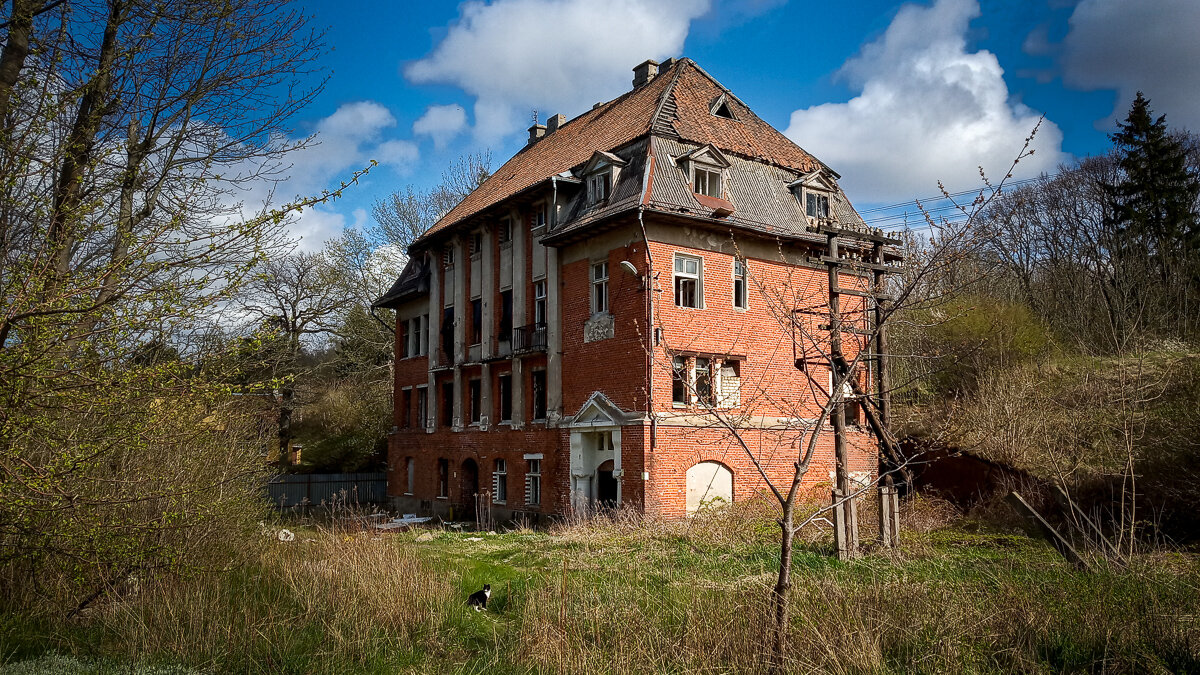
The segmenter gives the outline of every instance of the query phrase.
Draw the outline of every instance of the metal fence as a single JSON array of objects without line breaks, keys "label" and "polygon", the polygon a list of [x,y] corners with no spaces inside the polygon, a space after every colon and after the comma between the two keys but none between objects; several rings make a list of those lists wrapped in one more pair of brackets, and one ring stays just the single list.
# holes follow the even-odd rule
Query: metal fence
[{"label": "metal fence", "polygon": [[276,507],[283,508],[340,504],[346,505],[365,504],[380,504],[386,502],[386,473],[343,473],[331,474],[279,475],[270,480],[267,487],[270,500]]}]

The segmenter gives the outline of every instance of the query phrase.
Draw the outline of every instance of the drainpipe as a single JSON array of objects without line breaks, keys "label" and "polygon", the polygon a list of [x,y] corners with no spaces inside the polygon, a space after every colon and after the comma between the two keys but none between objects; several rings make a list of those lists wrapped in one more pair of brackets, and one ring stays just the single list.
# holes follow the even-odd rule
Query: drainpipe
[{"label": "drainpipe", "polygon": [[650,444],[650,451],[654,452],[656,444],[657,418],[654,411],[653,384],[653,361],[657,328],[655,324],[654,313],[655,274],[653,258],[648,237],[643,218],[644,205],[638,205],[638,221],[643,237],[648,263],[645,288],[646,294],[646,312],[648,319],[647,352],[646,358],[647,380],[647,410],[651,425]]}]

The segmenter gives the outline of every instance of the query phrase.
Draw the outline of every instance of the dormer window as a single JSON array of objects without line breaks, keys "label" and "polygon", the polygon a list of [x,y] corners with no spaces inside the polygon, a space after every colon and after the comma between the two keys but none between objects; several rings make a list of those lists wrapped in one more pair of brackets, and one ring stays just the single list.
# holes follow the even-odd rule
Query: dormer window
[{"label": "dormer window", "polygon": [[811,191],[806,191],[806,213],[809,218],[826,219],[830,218],[829,197],[827,194],[822,194]]},{"label": "dormer window", "polygon": [[722,198],[721,172],[718,168],[706,166],[696,165],[694,169],[693,184],[693,191],[697,194],[701,194],[718,198]]},{"label": "dormer window", "polygon": [[726,94],[722,94],[714,100],[710,108],[710,112],[714,116],[732,120],[737,120],[730,108]]},{"label": "dormer window", "polygon": [[587,203],[591,205],[606,201],[611,197],[612,191],[618,179],[620,170],[627,162],[618,156],[607,152],[597,151],[584,166],[580,174],[585,176]]},{"label": "dormer window", "polygon": [[795,195],[803,212],[812,225],[831,220],[835,217],[831,207],[833,197],[837,190],[836,178],[821,170],[817,170],[803,176],[788,185]]},{"label": "dormer window", "polygon": [[588,201],[593,204],[607,200],[611,190],[612,178],[612,174],[611,170],[607,170],[600,173],[594,174],[588,178]]}]

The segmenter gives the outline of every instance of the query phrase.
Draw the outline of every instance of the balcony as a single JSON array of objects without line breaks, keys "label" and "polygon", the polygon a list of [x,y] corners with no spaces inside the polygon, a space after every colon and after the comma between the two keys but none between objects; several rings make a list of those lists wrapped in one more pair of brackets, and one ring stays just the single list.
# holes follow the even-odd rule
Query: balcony
[{"label": "balcony", "polygon": [[547,351],[547,330],[545,324],[530,324],[525,326],[515,328],[513,332],[513,348],[514,353]]}]

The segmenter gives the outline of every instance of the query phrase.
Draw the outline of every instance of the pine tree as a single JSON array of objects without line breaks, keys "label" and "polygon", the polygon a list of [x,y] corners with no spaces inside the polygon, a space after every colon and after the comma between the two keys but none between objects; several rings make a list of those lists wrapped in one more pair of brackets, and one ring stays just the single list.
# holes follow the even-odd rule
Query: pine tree
[{"label": "pine tree", "polygon": [[1185,146],[1168,132],[1164,114],[1154,119],[1147,100],[1139,90],[1124,124],[1119,122],[1119,131],[1110,136],[1120,155],[1119,166],[1124,178],[1107,190],[1113,200],[1116,221],[1128,236],[1143,237],[1152,257],[1162,266],[1179,257],[1194,254],[1200,247],[1200,222],[1196,210],[1197,199],[1200,194],[1200,178],[1189,169]]}]

